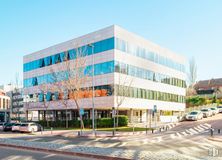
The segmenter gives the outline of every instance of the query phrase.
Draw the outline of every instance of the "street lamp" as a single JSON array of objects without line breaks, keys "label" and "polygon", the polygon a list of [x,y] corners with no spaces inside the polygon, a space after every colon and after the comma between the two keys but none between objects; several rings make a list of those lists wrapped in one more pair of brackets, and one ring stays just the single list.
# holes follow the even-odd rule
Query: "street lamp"
[{"label": "street lamp", "polygon": [[94,100],[95,102],[94,93],[94,46],[92,43],[87,45],[90,47],[91,47],[92,51],[92,73],[93,71],[92,80],[92,93],[93,91],[92,100],[92,122],[93,134],[95,135],[96,134],[95,127],[95,104]]}]

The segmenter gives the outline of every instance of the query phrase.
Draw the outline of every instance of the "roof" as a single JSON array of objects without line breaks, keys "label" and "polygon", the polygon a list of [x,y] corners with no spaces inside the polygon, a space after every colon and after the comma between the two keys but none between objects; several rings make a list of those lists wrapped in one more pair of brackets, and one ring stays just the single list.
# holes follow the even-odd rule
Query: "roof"
[{"label": "roof", "polygon": [[201,89],[213,89],[217,88],[222,87],[222,78],[217,78],[219,79],[213,79],[200,81],[195,84],[194,87],[196,90]]}]

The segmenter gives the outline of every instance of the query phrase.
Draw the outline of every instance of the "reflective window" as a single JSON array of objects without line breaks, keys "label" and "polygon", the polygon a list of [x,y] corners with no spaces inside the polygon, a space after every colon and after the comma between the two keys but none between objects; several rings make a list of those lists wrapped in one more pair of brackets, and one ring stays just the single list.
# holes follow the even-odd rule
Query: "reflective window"
[{"label": "reflective window", "polygon": [[40,68],[54,64],[56,64],[64,61],[65,60],[72,60],[76,58],[77,56],[76,50],[78,50],[78,52],[80,55],[81,56],[88,56],[92,54],[93,51],[94,53],[94,54],[109,50],[114,49],[114,37],[111,38],[107,39],[106,39],[92,44],[93,47],[87,46],[89,45],[82,46],[77,49],[73,49],[59,53],[56,54],[48,57],[30,62],[23,65],[23,71],[25,72]]},{"label": "reflective window", "polygon": [[155,53],[144,48],[125,41],[118,38],[115,38],[115,48],[122,51],[138,57],[140,57],[154,62],[168,67],[182,72],[185,72],[185,66],[183,64],[179,64],[178,62],[173,61],[173,60],[166,57],[162,56],[157,53]]}]

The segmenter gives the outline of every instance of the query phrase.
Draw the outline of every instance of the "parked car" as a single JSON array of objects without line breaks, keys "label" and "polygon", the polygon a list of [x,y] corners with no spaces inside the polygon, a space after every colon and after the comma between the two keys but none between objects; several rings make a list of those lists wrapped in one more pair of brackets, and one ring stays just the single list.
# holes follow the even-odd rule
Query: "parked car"
[{"label": "parked car", "polygon": [[186,113],[184,114],[183,115],[178,117],[178,121],[181,122],[186,120],[187,113],[186,115]]},{"label": "parked car", "polygon": [[219,112],[218,111],[217,108],[213,107],[209,109],[213,110],[212,111],[212,114],[215,115]]},{"label": "parked car", "polygon": [[201,109],[202,114],[203,112],[203,117],[206,118],[212,116],[212,111],[211,110],[207,108],[202,108],[204,109]]},{"label": "parked car", "polygon": [[17,123],[13,125],[12,128],[12,132],[16,132],[20,131],[20,125],[22,124],[19,123]]},{"label": "parked car", "polygon": [[20,127],[19,131],[22,132],[35,132],[42,131],[42,126],[40,124],[34,123],[22,123],[20,126]]},{"label": "parked car", "polygon": [[218,106],[217,109],[218,107],[218,112],[221,113],[222,113],[222,106]]},{"label": "parked car", "polygon": [[189,115],[186,116],[186,120],[191,120],[195,121],[199,120],[203,118],[203,113],[200,111],[193,111],[187,114]]},{"label": "parked car", "polygon": [[8,131],[12,131],[12,128],[15,123],[6,123],[4,126],[3,132],[4,130],[5,132]]},{"label": "parked car", "polygon": [[4,127],[4,125],[7,123],[3,122],[0,122],[0,131],[3,131]]}]

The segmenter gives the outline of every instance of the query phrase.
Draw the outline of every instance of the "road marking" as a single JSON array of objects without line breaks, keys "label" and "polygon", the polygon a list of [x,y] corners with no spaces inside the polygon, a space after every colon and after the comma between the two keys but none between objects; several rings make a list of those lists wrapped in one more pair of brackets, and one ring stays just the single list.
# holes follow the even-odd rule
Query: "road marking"
[{"label": "road marking", "polygon": [[181,133],[180,135],[178,131],[176,134],[180,139],[182,137]]},{"label": "road marking", "polygon": [[209,127],[207,127],[201,124],[200,126],[205,129],[209,129]]},{"label": "road marking", "polygon": [[196,132],[201,132],[201,130],[196,127],[194,127],[194,130],[198,131]]},{"label": "road marking", "polygon": [[209,127],[211,127],[211,125],[207,123],[203,124]]},{"label": "road marking", "polygon": [[190,135],[193,135],[193,133],[188,130],[184,130]]},{"label": "road marking", "polygon": [[189,135],[185,132],[181,132],[181,134],[185,135],[183,136],[187,136]]},{"label": "road marking", "polygon": [[192,128],[190,128],[189,131],[195,134],[198,134],[198,132]]}]

